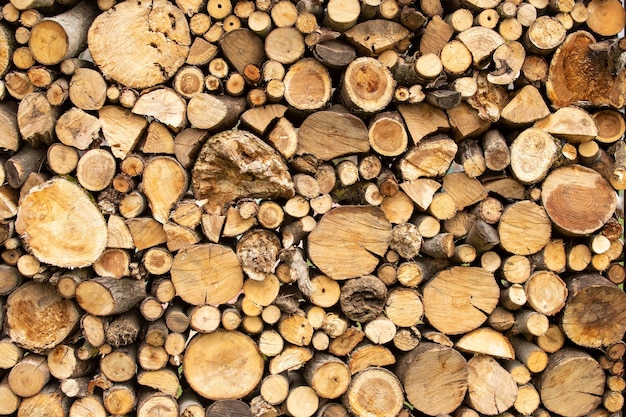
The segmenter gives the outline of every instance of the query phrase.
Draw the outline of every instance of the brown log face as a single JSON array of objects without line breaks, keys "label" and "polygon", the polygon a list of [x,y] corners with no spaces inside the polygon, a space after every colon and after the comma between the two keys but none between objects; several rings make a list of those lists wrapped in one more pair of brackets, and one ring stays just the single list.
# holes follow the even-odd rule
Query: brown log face
[{"label": "brown log face", "polygon": [[615,210],[616,196],[612,188],[600,174],[588,168],[576,165],[556,169],[545,179],[542,191],[542,202],[548,215],[554,223],[558,227],[568,234],[581,235],[593,232],[602,226]]},{"label": "brown log face", "polygon": [[619,108],[624,106],[626,94],[624,83],[626,72],[622,71],[616,76],[611,74],[606,53],[600,53],[589,48],[595,41],[592,35],[582,30],[569,35],[563,44],[557,51],[550,65],[550,72],[548,82],[546,83],[547,93],[554,105],[562,107],[579,102],[589,102],[595,105],[608,105]]},{"label": "brown log face", "polygon": [[568,286],[570,294],[568,301],[563,313],[562,326],[567,336],[578,345],[586,347],[596,347],[607,346],[622,339],[626,329],[626,297],[623,292],[612,283],[600,275],[588,274],[573,277]]}]

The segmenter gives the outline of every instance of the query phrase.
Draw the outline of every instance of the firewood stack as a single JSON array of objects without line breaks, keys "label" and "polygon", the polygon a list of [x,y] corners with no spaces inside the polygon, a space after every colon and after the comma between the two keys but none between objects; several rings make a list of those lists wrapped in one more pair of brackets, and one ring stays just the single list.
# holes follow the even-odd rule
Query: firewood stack
[{"label": "firewood stack", "polygon": [[616,417],[623,407],[626,306],[621,191],[626,188],[625,102],[626,96],[626,40],[618,37],[626,22],[626,12],[619,0],[239,0],[82,0],[13,0],[1,7],[0,32],[0,315],[4,324],[0,342],[0,415],[93,417],[338,416],[523,416]]}]

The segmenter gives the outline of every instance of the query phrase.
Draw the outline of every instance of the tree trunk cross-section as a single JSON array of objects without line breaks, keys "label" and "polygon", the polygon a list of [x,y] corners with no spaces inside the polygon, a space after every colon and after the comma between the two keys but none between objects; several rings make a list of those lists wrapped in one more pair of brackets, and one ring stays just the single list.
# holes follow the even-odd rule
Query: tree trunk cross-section
[{"label": "tree trunk cross-section", "polygon": [[[425,314],[431,324],[437,329],[447,334],[456,334],[465,333],[480,326],[497,305],[500,294],[498,286],[492,274],[482,268],[470,267],[455,267],[436,274],[427,284],[424,289],[424,304]],[[464,320],[458,320],[461,316]]]},{"label": "tree trunk cross-section", "polygon": [[219,331],[211,334],[198,335],[192,339],[186,351],[183,371],[186,378],[193,389],[204,397],[214,400],[222,400],[243,398],[253,390],[260,381],[263,374],[263,359],[255,342],[247,336],[239,332],[233,331]]},{"label": "tree trunk cross-section", "polygon": [[193,305],[200,305],[204,304],[217,305],[226,303],[238,295],[243,286],[243,272],[236,254],[232,249],[217,244],[204,244],[191,246],[178,252],[174,259],[171,270],[172,281],[178,295],[185,301]]},{"label": "tree trunk cross-section", "polygon": [[75,183],[60,178],[56,178],[30,191],[19,206],[16,229],[23,236],[33,253],[40,261],[63,267],[82,267],[90,265],[98,259],[105,248],[107,237],[106,223],[101,213],[83,189]]},{"label": "tree trunk cross-section", "polygon": [[191,42],[187,21],[181,10],[165,0],[129,0],[117,4],[112,10],[97,17],[89,29],[88,44],[94,61],[105,75],[128,87],[135,88],[150,87],[170,79],[185,62]]},{"label": "tree trunk cross-section", "polygon": [[366,275],[372,272],[379,262],[375,255],[382,256],[387,250],[391,237],[391,226],[382,211],[376,207],[356,207],[346,206],[334,209],[325,215],[309,235],[308,240],[308,252],[312,262],[323,272],[333,279],[340,280]]}]

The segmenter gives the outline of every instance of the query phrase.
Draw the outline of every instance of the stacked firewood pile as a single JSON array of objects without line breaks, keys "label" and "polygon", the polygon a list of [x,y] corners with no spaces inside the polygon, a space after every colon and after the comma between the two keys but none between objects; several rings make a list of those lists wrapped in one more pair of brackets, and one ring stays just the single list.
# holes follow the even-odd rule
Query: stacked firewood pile
[{"label": "stacked firewood pile", "polygon": [[0,301],[3,330],[0,340],[0,415],[94,417],[337,416],[617,416],[623,408],[626,307],[621,191],[626,188],[625,122],[626,70],[625,9],[618,0],[239,0],[82,0],[12,0],[0,9]]}]

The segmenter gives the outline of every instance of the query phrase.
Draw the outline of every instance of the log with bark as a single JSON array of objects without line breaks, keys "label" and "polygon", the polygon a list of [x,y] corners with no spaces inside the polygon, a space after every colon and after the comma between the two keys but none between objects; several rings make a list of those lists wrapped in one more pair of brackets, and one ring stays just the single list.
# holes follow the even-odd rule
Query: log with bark
[{"label": "log with bark", "polygon": [[619,0],[454,0],[301,0],[297,1],[167,0],[12,0],[0,8],[0,352],[0,415],[35,416],[317,416],[452,416],[617,417],[623,406],[626,314],[623,229],[626,158],[624,107],[626,92],[626,42],[622,35],[626,14]]}]

